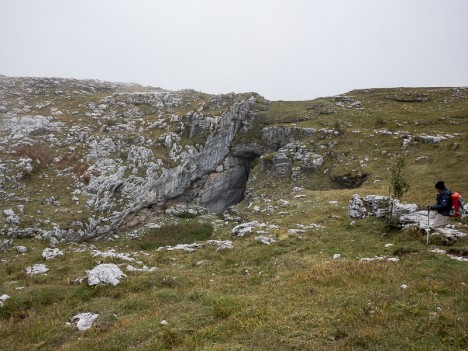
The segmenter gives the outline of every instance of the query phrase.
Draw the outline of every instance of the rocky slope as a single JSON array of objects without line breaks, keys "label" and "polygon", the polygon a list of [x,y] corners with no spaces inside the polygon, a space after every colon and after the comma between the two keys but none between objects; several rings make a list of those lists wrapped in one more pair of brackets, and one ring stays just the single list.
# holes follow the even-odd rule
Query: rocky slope
[{"label": "rocky slope", "polygon": [[[36,237],[75,241],[106,236],[136,226],[162,214],[190,216],[211,212],[221,214],[247,197],[239,212],[264,214],[277,213],[280,206],[261,204],[267,198],[279,201],[281,195],[303,188],[315,190],[365,187],[366,191],[387,192],[385,181],[389,162],[402,152],[407,157],[414,176],[427,171],[429,165],[450,150],[455,162],[466,160],[466,121],[468,117],[468,89],[459,88],[433,89],[388,89],[357,91],[334,97],[305,102],[271,102],[254,93],[244,94],[210,95],[190,90],[172,91],[135,85],[50,78],[0,78],[0,234],[15,237]],[[466,186],[466,180],[450,179],[458,187]]]}]

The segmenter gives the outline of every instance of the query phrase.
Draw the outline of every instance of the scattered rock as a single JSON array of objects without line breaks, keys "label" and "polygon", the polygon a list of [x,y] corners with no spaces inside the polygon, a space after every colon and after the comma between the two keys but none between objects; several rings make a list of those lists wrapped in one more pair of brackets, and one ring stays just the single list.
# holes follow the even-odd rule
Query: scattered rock
[{"label": "scattered rock", "polygon": [[369,258],[361,258],[360,261],[363,262],[380,261],[382,261],[386,258],[382,256],[375,256],[377,257]]},{"label": "scattered rock", "polygon": [[369,258],[361,258],[360,261],[363,262],[381,261],[394,262],[398,262],[400,258],[394,257],[376,256],[375,257]]},{"label": "scattered rock", "polygon": [[55,196],[53,196],[48,198],[47,198],[43,200],[44,203],[53,205],[59,207],[61,206],[61,202],[59,201],[58,200]]},{"label": "scattered rock", "polygon": [[301,229],[288,229],[288,234],[297,235],[297,234],[301,234],[305,232],[305,230]]},{"label": "scattered rock", "polygon": [[258,221],[253,221],[251,222],[243,223],[236,226],[232,229],[231,234],[232,236],[237,237],[242,237],[249,233],[251,233],[254,228],[264,228],[267,226],[263,223],[259,223]]},{"label": "scattered rock", "polygon": [[34,265],[26,268],[26,273],[31,276],[41,274],[47,274],[45,273],[49,271],[45,264],[36,264]]},{"label": "scattered rock", "polygon": [[0,243],[0,253],[1,251],[5,251],[13,244],[13,240],[6,239],[4,240]]},{"label": "scattered rock", "polygon": [[126,277],[126,276],[120,269],[117,265],[113,264],[100,264],[90,270],[86,271],[88,279],[88,285],[92,286],[100,284],[110,284],[115,286],[119,283],[121,278]]},{"label": "scattered rock", "polygon": [[91,252],[93,256],[93,257],[97,257],[97,256],[105,258],[116,258],[132,262],[136,260],[128,255],[130,254],[123,253],[119,253],[115,252],[116,251],[112,249],[105,252],[97,250],[92,250]]},{"label": "scattered rock", "polygon": [[262,244],[269,245],[273,243],[276,243],[276,239],[269,237],[265,237],[267,236],[260,235],[255,237],[255,240],[261,242]]},{"label": "scattered rock", "polygon": [[341,258],[341,254],[334,254],[333,256],[333,260],[337,260]]},{"label": "scattered rock", "polygon": [[452,135],[444,135],[446,136],[438,135],[434,136],[426,135],[421,135],[415,138],[415,139],[424,143],[437,144],[441,142],[450,138],[454,138],[454,136]]},{"label": "scattered rock", "polygon": [[208,244],[217,246],[217,251],[222,250],[228,249],[232,249],[233,247],[233,242],[229,240],[222,241],[218,240],[208,240],[207,242]]},{"label": "scattered rock", "polygon": [[203,247],[203,244],[199,243],[193,243],[191,244],[178,244],[174,246],[170,246],[162,247],[158,248],[157,251],[165,250],[170,251],[180,250],[188,252],[192,252]]},{"label": "scattered rock", "polygon": [[16,246],[16,249],[18,253],[25,253],[27,252],[27,248],[24,246]]},{"label": "scattered rock", "polygon": [[156,270],[158,269],[156,267],[152,267],[150,268],[146,266],[144,266],[141,268],[135,268],[135,267],[131,265],[127,265],[126,269],[128,270],[126,271],[137,271],[148,272],[152,272]]},{"label": "scattered rock", "polygon": [[16,225],[20,223],[20,219],[15,213],[12,209],[6,209],[8,210],[4,210],[3,213],[7,218],[6,218],[5,222],[11,224],[16,224]]},{"label": "scattered rock", "polygon": [[49,260],[55,258],[59,256],[63,256],[65,254],[57,248],[47,248],[43,250],[42,256],[45,260]]},{"label": "scattered rock", "polygon": [[2,307],[3,306],[5,301],[10,298],[10,296],[6,294],[5,294],[1,296],[0,297],[0,307]]},{"label": "scattered rock", "polygon": [[[412,213],[400,216],[399,221],[404,228],[408,228],[414,226],[418,228],[423,231],[432,230],[432,227],[436,213],[435,211],[431,211],[428,219],[428,211],[417,211]],[[447,226],[434,229],[434,231],[442,235],[445,239],[449,241],[458,238],[465,237],[467,234],[448,225]]]},{"label": "scattered rock", "polygon": [[99,314],[95,314],[88,312],[84,313],[81,313],[74,316],[73,316],[67,324],[70,325],[75,325],[78,330],[83,331],[89,329],[96,320],[98,318]]},{"label": "scattered rock", "polygon": [[452,259],[465,262],[468,262],[468,257],[459,256],[451,254],[448,254],[446,250],[438,249],[432,249],[428,251],[431,252],[440,254],[444,254],[451,258]]}]

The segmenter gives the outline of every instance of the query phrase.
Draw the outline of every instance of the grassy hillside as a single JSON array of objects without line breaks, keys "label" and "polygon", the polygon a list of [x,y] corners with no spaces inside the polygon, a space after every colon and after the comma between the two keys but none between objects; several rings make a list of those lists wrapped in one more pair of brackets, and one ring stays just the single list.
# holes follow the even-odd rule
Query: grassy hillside
[{"label": "grassy hillside", "polygon": [[[55,244],[64,254],[47,262],[42,256],[43,250],[52,246],[48,241],[31,238],[15,239],[0,255],[0,295],[9,295],[0,309],[0,337],[2,350],[395,350],[464,350],[468,348],[468,301],[467,238],[461,238],[452,247],[443,246],[440,237],[434,236],[429,246],[425,246],[425,236],[415,230],[402,231],[389,228],[383,219],[372,217],[352,222],[347,213],[348,203],[354,193],[389,195],[390,168],[397,157],[403,156],[410,190],[401,201],[416,203],[422,208],[435,199],[434,183],[441,178],[453,190],[468,194],[468,180],[464,171],[467,160],[468,88],[401,89],[358,90],[339,96],[299,102],[259,102],[259,125],[291,126],[316,129],[317,133],[297,138],[298,143],[323,157],[324,163],[317,169],[304,169],[300,160],[293,160],[291,175],[279,176],[269,169],[275,151],[264,155],[252,165],[245,200],[223,216],[207,215],[195,218],[156,217],[145,225],[98,242],[74,244],[62,242]],[[117,263],[127,276],[118,285],[87,286],[85,273],[99,263]],[[74,187],[75,180],[57,178],[52,168],[44,167],[24,180],[24,192],[47,190],[46,173],[52,181],[53,194]],[[143,124],[159,119],[170,121],[170,114],[183,114],[211,101],[213,117],[225,107],[201,93],[187,92],[186,100],[195,103],[176,107],[166,116],[157,116],[141,107]],[[83,311],[100,314],[92,327],[84,332],[66,324],[71,317]],[[81,100],[57,100],[56,104],[64,113],[61,122],[71,123],[74,109],[88,102],[88,96]],[[36,204],[55,223],[69,223],[70,215],[42,202],[42,194]],[[85,116],[89,109],[82,108],[79,122],[105,134],[105,119]],[[233,237],[230,232],[238,223],[251,221],[265,223],[243,237]],[[259,141],[262,129],[257,126],[238,135],[241,141]],[[47,264],[47,275],[29,276],[24,269],[38,263]],[[194,241],[204,245],[194,251],[172,250],[165,247]],[[205,239],[233,241],[232,249],[219,250]],[[97,104],[110,93],[103,84],[102,91],[90,96]],[[452,221],[453,225],[468,234],[466,219]],[[156,267],[154,271],[130,271],[128,265]],[[109,251],[129,254],[121,258],[98,255]],[[163,162],[169,162],[162,145],[155,145]],[[255,239],[261,235],[270,238],[269,246]],[[15,246],[24,246],[29,250],[19,254]],[[132,119],[122,111],[117,120]],[[5,148],[1,157],[12,157]],[[44,99],[36,96],[35,107]],[[428,137],[445,137],[437,142]],[[87,216],[84,212],[70,216]],[[111,121],[109,127],[121,122]]]},{"label": "grassy hillside", "polygon": [[[332,98],[325,98],[303,102],[272,102],[269,117],[277,123],[294,124],[301,127],[325,128],[337,131],[339,136],[331,135],[318,139],[313,136],[303,141],[316,149],[324,148],[328,151],[324,168],[337,175],[360,171],[370,175],[368,180],[362,188],[387,194],[389,182],[388,168],[396,156],[402,155],[406,162],[411,189],[405,200],[423,204],[434,199],[433,184],[439,179],[444,179],[447,185],[454,189],[464,189],[468,187],[467,179],[463,175],[463,165],[468,162],[466,129],[468,118],[468,91],[464,89],[402,89],[382,89],[360,90]],[[320,189],[327,186],[325,176],[320,181],[315,174],[304,182],[307,187]],[[454,137],[433,145],[418,137],[425,135],[443,136],[448,134]],[[406,148],[402,148],[403,140],[409,134],[415,139]],[[337,145],[329,147],[330,142]]]}]

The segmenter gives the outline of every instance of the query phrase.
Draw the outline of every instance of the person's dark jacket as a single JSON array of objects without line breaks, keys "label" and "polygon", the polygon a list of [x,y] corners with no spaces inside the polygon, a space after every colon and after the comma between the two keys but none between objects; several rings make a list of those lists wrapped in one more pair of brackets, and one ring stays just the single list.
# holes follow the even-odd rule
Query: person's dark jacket
[{"label": "person's dark jacket", "polygon": [[436,200],[436,204],[431,206],[430,209],[436,211],[440,214],[445,216],[449,216],[449,212],[451,208],[451,193],[448,189],[444,189],[441,193],[438,194]]}]

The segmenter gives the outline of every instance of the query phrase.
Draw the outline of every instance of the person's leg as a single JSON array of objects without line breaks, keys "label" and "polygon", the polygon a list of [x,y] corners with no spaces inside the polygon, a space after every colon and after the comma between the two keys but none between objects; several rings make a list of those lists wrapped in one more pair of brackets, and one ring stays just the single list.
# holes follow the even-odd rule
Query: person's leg
[{"label": "person's leg", "polygon": [[440,214],[437,214],[434,219],[431,225],[431,228],[434,229],[444,227],[449,223],[449,218],[448,216],[444,216]]},{"label": "person's leg", "polygon": [[449,217],[438,214],[435,217],[431,227],[434,231],[442,235],[442,240],[444,245],[450,246],[451,245],[455,242],[457,241],[450,230],[445,228],[446,225],[449,224]]}]

